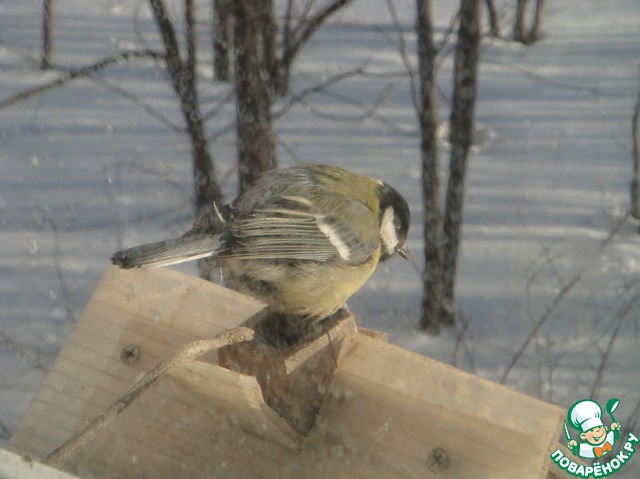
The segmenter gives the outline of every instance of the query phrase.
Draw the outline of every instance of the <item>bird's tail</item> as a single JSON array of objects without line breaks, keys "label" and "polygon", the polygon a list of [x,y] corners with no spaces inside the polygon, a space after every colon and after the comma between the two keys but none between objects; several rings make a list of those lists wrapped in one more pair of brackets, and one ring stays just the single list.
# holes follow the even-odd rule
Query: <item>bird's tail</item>
[{"label": "bird's tail", "polygon": [[221,248],[220,234],[189,233],[179,238],[142,245],[116,252],[111,259],[113,264],[125,269],[144,267],[150,268],[180,263],[209,256]]}]

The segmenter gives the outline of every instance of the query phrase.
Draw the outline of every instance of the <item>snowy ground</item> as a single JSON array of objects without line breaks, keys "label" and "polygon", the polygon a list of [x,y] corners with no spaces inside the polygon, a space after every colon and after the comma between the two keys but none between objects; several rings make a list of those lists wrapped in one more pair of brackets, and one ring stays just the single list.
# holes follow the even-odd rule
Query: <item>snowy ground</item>
[{"label": "snowy ground", "polygon": [[[566,0],[546,3],[543,40],[530,48],[505,40],[484,40],[477,111],[480,134],[470,162],[456,305],[468,326],[459,341],[457,329],[434,339],[417,332],[420,298],[420,274],[401,259],[386,262],[350,304],[361,325],[388,331],[393,342],[498,381],[540,318],[547,318],[506,378],[506,383],[529,394],[566,405],[584,397],[621,398],[619,418],[631,416],[640,400],[639,288],[640,262],[638,224],[624,220],[631,172],[631,116],[640,78],[640,3],[635,0]],[[185,136],[148,114],[149,107],[180,128],[182,121],[164,71],[148,60],[117,64],[102,73],[0,110],[0,445],[7,441],[116,249],[181,233],[192,221],[189,145]],[[294,67],[293,90],[299,93],[337,74],[362,66],[365,72],[330,87],[330,92],[311,94],[276,121],[281,165],[302,161],[342,165],[378,177],[398,187],[409,198],[415,218],[409,244],[420,263],[421,233],[418,138],[408,83],[398,48],[398,37],[383,0],[360,0],[319,31]],[[67,68],[83,66],[115,52],[142,47],[136,28],[152,46],[159,42],[145,2],[110,0],[92,3],[75,0],[56,1],[54,64]],[[58,76],[38,71],[41,0],[0,2],[0,101]],[[213,152],[230,198],[235,190],[234,164],[233,105],[227,103],[209,123]],[[209,112],[226,96],[228,89],[212,83],[204,18],[202,32],[201,95]],[[414,52],[412,2],[395,2],[408,51]],[[454,2],[439,0],[433,6],[439,39],[449,26]],[[445,97],[450,94],[451,56],[444,59],[438,82]],[[503,28],[508,31],[514,2],[499,2]],[[442,118],[446,120],[447,102],[441,99]]]}]

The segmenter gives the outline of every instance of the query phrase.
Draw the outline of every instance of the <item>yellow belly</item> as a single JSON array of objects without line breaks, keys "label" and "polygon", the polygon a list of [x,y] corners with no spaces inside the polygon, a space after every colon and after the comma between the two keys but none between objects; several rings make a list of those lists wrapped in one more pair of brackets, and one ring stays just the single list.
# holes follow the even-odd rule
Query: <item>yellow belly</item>
[{"label": "yellow belly", "polygon": [[318,318],[329,316],[344,306],[348,298],[361,288],[373,272],[378,261],[379,252],[373,257],[363,264],[353,266],[349,265],[324,265],[314,262],[298,262],[293,266],[269,260],[247,260],[233,259],[225,260],[222,267],[228,287],[249,295],[269,304],[276,310],[283,313]]}]

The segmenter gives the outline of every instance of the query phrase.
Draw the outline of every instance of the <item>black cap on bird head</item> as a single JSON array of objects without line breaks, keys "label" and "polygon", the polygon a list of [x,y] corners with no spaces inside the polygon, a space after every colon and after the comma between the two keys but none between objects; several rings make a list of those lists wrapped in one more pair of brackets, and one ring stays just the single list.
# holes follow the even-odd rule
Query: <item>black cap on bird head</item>
[{"label": "black cap on bird head", "polygon": [[406,244],[410,223],[410,212],[409,207],[406,201],[398,191],[386,183],[382,183],[380,187],[380,209],[379,213],[380,235],[382,246],[380,261],[383,261],[397,253],[405,259],[410,259],[411,257]]}]

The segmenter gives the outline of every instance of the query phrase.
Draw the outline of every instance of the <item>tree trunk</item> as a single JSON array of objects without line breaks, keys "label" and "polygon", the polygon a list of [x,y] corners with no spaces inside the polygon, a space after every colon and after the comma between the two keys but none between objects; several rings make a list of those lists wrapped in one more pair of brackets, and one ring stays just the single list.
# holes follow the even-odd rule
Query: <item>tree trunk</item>
[{"label": "tree trunk", "polygon": [[212,158],[208,150],[208,145],[198,101],[196,82],[195,65],[196,37],[194,29],[194,7],[193,0],[185,0],[185,14],[187,38],[187,61],[182,61],[174,29],[162,0],[149,0],[153,14],[159,29],[165,50],[165,60],[171,79],[172,85],[180,101],[181,108],[186,124],[192,147],[196,210],[197,215],[210,209],[213,203],[222,204],[222,199]]},{"label": "tree trunk", "polygon": [[631,184],[631,196],[630,215],[637,219],[640,219],[640,90],[639,90],[632,120],[633,155],[633,170],[634,172]]},{"label": "tree trunk", "polygon": [[515,19],[514,24],[514,39],[522,43],[527,43],[527,38],[525,24],[526,8],[528,0],[517,0],[516,7]]},{"label": "tree trunk", "polygon": [[268,90],[266,91],[270,97],[270,105],[272,105],[274,100],[277,84],[278,56],[277,58],[278,26],[275,15],[273,0],[265,1],[259,1],[257,6],[262,32],[260,40],[262,47],[263,66]]},{"label": "tree trunk", "polygon": [[437,334],[439,330],[439,316],[442,298],[443,264],[442,241],[442,210],[440,196],[440,181],[438,169],[438,122],[436,96],[435,48],[433,42],[433,30],[430,0],[416,0],[417,10],[417,41],[420,102],[418,106],[418,113],[421,132],[421,154],[424,221],[423,230],[425,266],[423,274],[423,291],[420,327],[431,334]]},{"label": "tree trunk", "polygon": [[544,0],[536,0],[536,2],[533,21],[530,29],[527,32],[526,21],[526,11],[528,0],[517,0],[516,8],[516,12],[514,24],[514,40],[527,45],[534,43],[539,39],[541,28],[544,9]]},{"label": "tree trunk", "polygon": [[462,224],[465,183],[469,150],[472,142],[474,126],[474,113],[477,85],[477,73],[479,56],[480,36],[479,14],[480,0],[461,0],[460,23],[455,54],[454,88],[450,124],[450,142],[451,146],[450,165],[450,172],[446,196],[444,226],[444,287],[441,320],[443,324],[452,324],[454,317],[453,312],[454,290]]},{"label": "tree trunk", "polygon": [[528,42],[532,43],[536,42],[539,38],[541,29],[542,19],[544,8],[544,0],[537,0],[535,10],[534,16],[534,20],[531,28],[528,34]]},{"label": "tree trunk", "polygon": [[219,81],[229,81],[230,77],[230,72],[229,70],[230,64],[229,60],[230,56],[230,41],[232,28],[233,18],[230,11],[231,7],[230,2],[234,0],[213,0],[214,23],[213,28],[214,74],[215,79]]},{"label": "tree trunk", "polygon": [[267,65],[272,47],[265,45],[265,39],[270,37],[270,33],[265,34],[265,30],[269,30],[273,11],[272,1],[256,2],[252,0],[234,0],[234,16],[236,23],[234,33],[235,61],[235,78],[237,126],[237,140],[239,175],[239,193],[243,192],[253,184],[262,172],[277,166],[275,141],[271,121],[271,109],[273,98],[272,90],[273,86]]},{"label": "tree trunk", "polygon": [[496,38],[501,38],[501,32],[498,18],[495,6],[493,0],[485,0],[490,27],[491,35]]},{"label": "tree trunk", "polygon": [[44,0],[43,5],[43,22],[42,45],[42,50],[41,69],[45,70],[51,67],[51,57],[53,46],[53,14],[54,0]]}]

